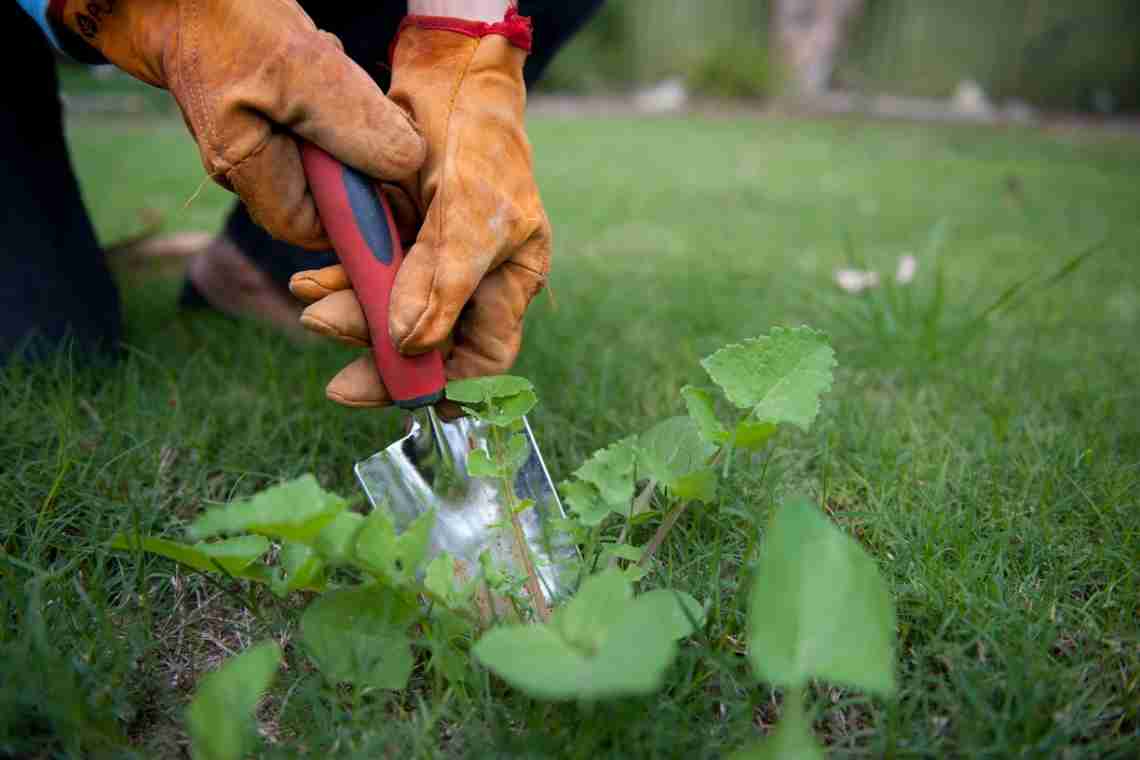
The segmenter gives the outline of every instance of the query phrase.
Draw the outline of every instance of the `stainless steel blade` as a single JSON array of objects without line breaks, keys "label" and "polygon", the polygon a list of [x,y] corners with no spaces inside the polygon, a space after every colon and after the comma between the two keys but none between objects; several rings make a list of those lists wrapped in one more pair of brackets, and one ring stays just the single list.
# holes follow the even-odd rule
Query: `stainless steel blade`
[{"label": "stainless steel blade", "polygon": [[[480,554],[487,549],[495,560],[526,577],[514,551],[514,534],[505,510],[508,503],[501,480],[468,475],[468,456],[476,449],[490,450],[491,425],[466,417],[453,421],[442,421],[431,407],[412,412],[409,434],[380,452],[356,464],[355,473],[374,508],[384,503],[391,510],[400,531],[425,510],[437,510],[430,548],[432,556],[445,551],[475,569]],[[538,578],[548,602],[554,605],[570,591],[577,551],[571,540],[553,522],[566,516],[526,418],[521,435],[525,435],[528,453],[513,482],[514,504],[529,499],[534,505],[518,514]]]}]

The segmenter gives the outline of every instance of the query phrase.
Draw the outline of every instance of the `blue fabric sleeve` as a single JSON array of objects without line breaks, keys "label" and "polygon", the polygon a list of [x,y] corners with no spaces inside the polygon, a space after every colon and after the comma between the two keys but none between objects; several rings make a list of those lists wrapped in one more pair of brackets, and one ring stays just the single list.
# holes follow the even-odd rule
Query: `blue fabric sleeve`
[{"label": "blue fabric sleeve", "polygon": [[39,25],[54,47],[58,49],[62,49],[59,41],[47,17],[47,11],[49,0],[18,0],[21,6]]}]

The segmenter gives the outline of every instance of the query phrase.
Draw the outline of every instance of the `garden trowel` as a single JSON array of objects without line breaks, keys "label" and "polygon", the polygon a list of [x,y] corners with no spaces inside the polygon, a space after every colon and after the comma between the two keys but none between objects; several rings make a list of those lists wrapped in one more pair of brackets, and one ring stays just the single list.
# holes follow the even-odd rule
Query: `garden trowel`
[{"label": "garden trowel", "polygon": [[[528,451],[513,481],[513,498],[507,498],[502,480],[470,476],[467,458],[477,449],[489,450],[491,425],[466,416],[453,421],[443,420],[432,406],[444,397],[445,380],[442,358],[438,351],[405,357],[386,339],[390,292],[404,255],[388,203],[374,182],[309,143],[301,147],[305,171],[323,223],[372,328],[372,352],[381,377],[396,406],[409,410],[406,436],[355,465],[355,473],[373,507],[390,509],[399,531],[427,509],[437,512],[428,552],[433,556],[445,551],[455,558],[457,576],[475,577],[483,553],[524,580],[536,610],[546,610],[568,593],[576,550],[569,538],[555,526],[565,515],[526,418],[521,430]],[[508,504],[520,505],[527,499],[532,505],[512,515]]]}]

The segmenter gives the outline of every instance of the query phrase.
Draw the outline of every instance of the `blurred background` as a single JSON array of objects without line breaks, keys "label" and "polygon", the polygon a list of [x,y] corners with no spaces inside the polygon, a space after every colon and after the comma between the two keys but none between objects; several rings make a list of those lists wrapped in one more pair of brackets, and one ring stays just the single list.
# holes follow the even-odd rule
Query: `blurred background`
[{"label": "blurred background", "polygon": [[973,81],[995,101],[1016,100],[1037,108],[1108,113],[1140,107],[1140,6],[1133,0],[750,0],[719,0],[710,3],[609,0],[597,18],[557,61],[545,88],[583,92],[629,89],[676,77],[695,95],[768,97],[796,88],[808,95],[830,90],[931,98],[951,98],[963,83]]},{"label": "blurred background", "polygon": [[[696,100],[731,98],[763,103],[794,101],[833,111],[862,111],[904,117],[1032,120],[1053,113],[1107,117],[1140,111],[1140,7],[1135,0],[764,0],[718,0],[706,3],[654,0],[608,0],[592,21],[556,59],[538,93],[630,98],[641,111],[674,111]],[[64,88],[74,111],[132,111],[173,108],[161,93],[146,91],[112,68],[93,69],[65,63]]]}]

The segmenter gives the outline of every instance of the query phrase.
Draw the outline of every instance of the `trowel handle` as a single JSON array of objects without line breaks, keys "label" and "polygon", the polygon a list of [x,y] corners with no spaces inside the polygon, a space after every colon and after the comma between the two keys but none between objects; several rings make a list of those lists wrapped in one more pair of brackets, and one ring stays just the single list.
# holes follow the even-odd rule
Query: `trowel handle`
[{"label": "trowel handle", "polygon": [[438,350],[415,356],[404,356],[397,351],[389,337],[388,323],[390,293],[404,254],[388,203],[372,180],[359,172],[342,164],[320,148],[308,143],[301,144],[303,166],[322,222],[363,308],[372,339],[372,352],[382,381],[397,406],[412,409],[432,404],[442,399],[445,383],[442,358]]}]

